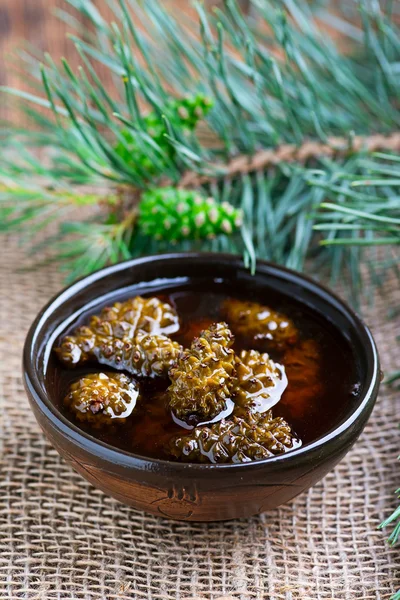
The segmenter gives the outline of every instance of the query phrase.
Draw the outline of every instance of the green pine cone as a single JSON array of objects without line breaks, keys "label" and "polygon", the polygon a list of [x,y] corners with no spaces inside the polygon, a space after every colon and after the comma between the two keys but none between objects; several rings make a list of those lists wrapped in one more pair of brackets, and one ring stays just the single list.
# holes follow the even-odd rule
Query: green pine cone
[{"label": "green pine cone", "polygon": [[193,97],[188,97],[173,101],[171,104],[171,109],[166,111],[167,115],[170,117],[172,124],[177,127],[181,127],[190,131],[194,130],[200,120],[204,118],[213,106],[213,102],[211,98],[202,94],[198,94]]},{"label": "green pine cone", "polygon": [[[154,164],[137,142],[135,132],[127,129],[120,132],[125,139],[125,143],[119,142],[115,147],[115,151],[125,162],[140,165],[149,177],[162,174],[162,164],[166,166],[175,153],[174,147],[165,136],[168,132],[162,116],[158,112],[152,111],[143,118],[143,125],[145,133],[155,141],[161,149],[164,155],[164,160],[160,155],[161,166]],[[194,130],[199,121],[209,112],[213,105],[212,99],[202,94],[196,96],[173,100],[166,105],[163,112],[175,129],[180,129],[185,133],[189,133]]]},{"label": "green pine cone", "polygon": [[185,239],[211,239],[220,234],[230,234],[242,224],[242,212],[226,202],[219,204],[212,198],[207,198],[195,191],[181,190],[170,187],[151,189],[143,194],[139,209],[138,225],[145,234],[155,238],[175,242]]}]

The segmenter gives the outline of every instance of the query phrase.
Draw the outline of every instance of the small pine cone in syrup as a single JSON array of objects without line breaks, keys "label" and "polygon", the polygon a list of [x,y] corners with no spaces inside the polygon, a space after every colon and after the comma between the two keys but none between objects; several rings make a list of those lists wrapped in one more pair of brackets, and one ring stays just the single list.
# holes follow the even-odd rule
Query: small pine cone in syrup
[{"label": "small pine cone in syrup", "polygon": [[229,298],[222,304],[222,310],[224,317],[227,321],[235,334],[246,337],[252,337],[256,340],[268,340],[273,347],[280,348],[295,343],[298,336],[298,332],[294,324],[289,318],[284,315],[258,303]]},{"label": "small pine cone in syrup", "polygon": [[[67,366],[74,366],[85,363],[92,357],[95,344],[101,343],[99,334],[95,334],[91,328],[87,326],[81,326],[75,330],[74,335],[69,335],[64,338],[63,339],[60,346],[55,350],[60,360]],[[105,341],[105,336],[101,341]]]},{"label": "small pine cone in syrup", "polygon": [[134,339],[124,338],[126,339],[111,338],[98,348],[95,348],[94,353],[99,362],[120,370],[124,370],[134,375],[144,377],[166,377],[170,368],[177,359],[182,350],[182,346],[163,335],[151,335],[139,332]]},{"label": "small pine cone in syrup", "polygon": [[271,359],[268,354],[259,352],[255,350],[242,350],[236,361],[236,382],[234,390],[234,399],[235,404],[243,408],[247,408],[252,412],[265,412],[278,402],[286,388],[288,383],[284,367]]},{"label": "small pine cone in syrup", "polygon": [[93,373],[82,377],[70,386],[70,390],[63,403],[74,413],[76,418],[80,421],[89,423],[96,427],[100,427],[116,422],[123,423],[131,414],[136,405],[139,393],[138,384],[124,374],[104,373]]},{"label": "small pine cone in syrup", "polygon": [[89,325],[77,328],[73,335],[66,336],[56,351],[61,361],[66,365],[73,366],[83,363],[94,356],[95,350],[112,338],[134,338],[138,332],[142,332],[154,335],[169,335],[179,330],[179,319],[173,307],[157,298],[143,298],[139,296],[120,303],[116,303],[112,306],[104,308],[99,315],[94,315],[90,318]]},{"label": "small pine cone in syrup", "polygon": [[103,309],[98,320],[108,322],[110,329],[109,336],[121,338],[126,337],[134,338],[137,332],[143,332],[154,335],[170,335],[177,332],[179,328],[179,319],[175,310],[170,304],[166,303],[155,297],[145,298],[138,296],[121,303],[116,303],[112,306]]},{"label": "small pine cone in syrup", "polygon": [[273,418],[271,411],[261,414],[254,414],[249,411],[241,411],[239,417],[238,415],[211,425],[198,426],[188,434],[174,438],[169,445],[169,452],[174,458],[184,462],[217,463],[239,463],[259,460],[284,453],[300,446],[301,442],[293,433],[289,425],[280,417]]},{"label": "small pine cone in syrup", "polygon": [[212,325],[193,340],[190,349],[183,351],[169,373],[171,384],[168,389],[169,395],[169,405],[174,415],[180,420],[192,424],[209,421],[213,419],[220,413],[227,410],[231,399],[235,368],[235,355],[231,347],[233,343],[233,337],[226,323],[217,323]]}]

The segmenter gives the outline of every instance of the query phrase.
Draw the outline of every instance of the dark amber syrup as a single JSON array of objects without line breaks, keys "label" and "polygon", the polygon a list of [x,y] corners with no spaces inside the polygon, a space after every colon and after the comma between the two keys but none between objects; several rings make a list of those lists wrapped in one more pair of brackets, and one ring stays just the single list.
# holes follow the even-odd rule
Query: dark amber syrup
[{"label": "dark amber syrup", "polygon": [[[103,306],[138,295],[145,296],[158,296],[174,305],[180,317],[181,327],[179,332],[171,337],[186,347],[190,345],[192,339],[213,322],[224,320],[221,311],[222,302],[230,297],[259,302],[286,315],[293,320],[300,334],[298,342],[288,350],[275,350],[267,340],[254,342],[254,338],[236,337],[234,349],[238,351],[252,348],[269,353],[273,360],[287,366],[288,385],[279,403],[274,406],[273,415],[285,418],[305,445],[330,431],[338,423],[348,406],[354,399],[360,388],[356,364],[349,343],[325,319],[296,300],[278,293],[273,290],[256,289],[237,290],[225,281],[195,280],[174,285],[172,281],[160,287],[133,288],[121,296],[117,294],[89,310],[67,328],[56,342],[57,346],[62,337],[87,321],[90,315],[99,313]],[[53,352],[47,367],[47,377],[57,393],[56,404],[66,417],[93,436],[115,447],[147,457],[168,458],[164,450],[172,436],[188,432],[175,423],[165,405],[165,399],[163,395],[169,384],[169,380],[142,380],[140,401],[129,419],[123,424],[117,424],[108,428],[96,429],[75,421],[74,417],[63,405],[63,400],[71,383],[86,373],[114,370],[108,367],[93,364],[70,370],[63,367]],[[311,354],[311,368],[304,372],[296,366],[296,358],[305,354]]]}]

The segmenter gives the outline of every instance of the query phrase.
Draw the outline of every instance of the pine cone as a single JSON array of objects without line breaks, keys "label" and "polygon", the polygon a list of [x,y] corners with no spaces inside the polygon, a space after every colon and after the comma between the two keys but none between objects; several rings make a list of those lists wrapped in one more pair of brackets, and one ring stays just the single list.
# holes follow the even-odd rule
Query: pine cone
[{"label": "pine cone", "polygon": [[213,99],[200,93],[195,96],[189,96],[176,100],[171,103],[171,108],[170,117],[176,127],[180,127],[189,132],[194,130],[201,119],[202,120],[213,107]]},{"label": "pine cone", "polygon": [[166,187],[162,188],[152,189],[143,194],[139,209],[139,217],[138,224],[144,233],[157,239],[163,239],[174,242],[184,239],[200,239],[213,238],[220,234],[230,234],[242,224],[242,212],[226,202],[219,204],[211,197],[207,198],[197,192]]},{"label": "pine cone", "polygon": [[60,347],[56,351],[61,361],[66,364],[72,366],[84,363],[94,355],[96,350],[114,338],[123,339],[132,339],[140,332],[157,335],[167,335],[176,332],[179,328],[179,319],[173,307],[157,298],[143,298],[139,296],[121,303],[117,303],[110,307],[104,308],[99,315],[93,315],[90,319],[88,326],[79,327],[74,334],[65,337]]},{"label": "pine cone", "polygon": [[199,337],[194,339],[189,350],[183,351],[179,357],[175,366],[171,368],[169,374],[172,383],[168,389],[170,400],[169,405],[172,411],[178,419],[191,423],[210,421],[220,413],[227,409],[227,400],[231,398],[231,393],[234,380],[232,378],[235,368],[235,356],[231,347],[233,343],[233,337],[226,323],[216,323],[202,333]]},{"label": "pine cone", "polygon": [[242,411],[242,416],[235,416],[227,420],[223,420],[210,426],[199,426],[187,435],[176,437],[170,442],[169,451],[173,457],[185,462],[220,463],[239,463],[259,460],[284,453],[300,446],[301,442],[292,432],[290,426],[281,417],[273,418],[271,411],[261,414],[253,414],[249,411]]},{"label": "pine cone", "polygon": [[298,337],[298,332],[294,324],[289,318],[284,315],[258,303],[230,298],[223,303],[222,309],[224,316],[231,327],[235,334],[247,337],[251,336],[256,340],[269,340],[274,347],[280,348],[295,343]]},{"label": "pine cone", "polygon": [[284,367],[276,363],[265,353],[262,354],[255,350],[243,350],[236,360],[236,383],[234,389],[234,403],[243,408],[247,408],[252,412],[265,412],[277,403],[280,399],[287,386],[287,379]]},{"label": "pine cone", "polygon": [[[176,99],[166,103],[161,114],[159,111],[152,111],[143,116],[143,126],[147,134],[156,144],[161,152],[157,152],[148,142],[146,148],[146,142],[138,143],[136,132],[126,128],[120,132],[125,141],[117,144],[113,150],[122,158],[125,163],[141,167],[143,174],[149,181],[155,177],[162,175],[174,159],[176,154],[176,149],[168,137],[169,131],[164,120],[164,115],[168,119],[170,126],[182,135],[189,135],[196,127],[199,121],[203,119],[214,104],[211,98],[202,94],[196,96]],[[156,155],[157,160],[152,160],[150,152]]]},{"label": "pine cone", "polygon": [[115,422],[123,423],[131,414],[136,405],[139,393],[138,384],[123,374],[103,373],[95,373],[84,376],[70,386],[69,394],[64,398],[64,403],[75,415],[78,420],[87,422],[98,428]]},{"label": "pine cone", "polygon": [[149,377],[154,377],[167,376],[169,369],[176,360],[182,350],[182,346],[163,335],[151,335],[139,332],[133,340],[126,338],[122,339],[112,338],[94,350],[94,354],[99,362],[120,370],[124,370],[136,376]]}]

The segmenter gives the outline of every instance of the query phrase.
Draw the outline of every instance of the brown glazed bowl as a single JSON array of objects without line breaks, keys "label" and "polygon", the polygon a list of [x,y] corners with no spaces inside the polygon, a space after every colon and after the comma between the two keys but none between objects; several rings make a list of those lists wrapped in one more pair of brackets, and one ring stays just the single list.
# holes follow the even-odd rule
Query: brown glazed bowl
[{"label": "brown glazed bowl", "polygon": [[[302,274],[262,261],[258,262],[255,275],[251,275],[237,255],[189,253],[161,255],[131,260],[102,270],[73,284],[50,301],[35,320],[26,339],[23,361],[25,387],[37,420],[48,438],[61,455],[89,482],[125,504],[157,515],[180,520],[207,521],[225,520],[257,514],[287,502],[314,484],[336,465],[349,450],[363,430],[377,397],[380,375],[378,354],[370,331],[350,308],[330,291]],[[346,414],[324,436],[287,454],[251,463],[235,464],[187,464],[143,457],[116,449],[84,432],[63,416],[53,403],[51,383],[46,382],[45,371],[53,343],[73,315],[98,298],[106,295],[111,297],[118,291],[141,282],[151,282],[163,278],[202,277],[224,278],[242,289],[255,277],[257,286],[273,287],[284,294],[293,296],[330,321],[352,346],[361,376],[361,393],[349,403]]]}]

